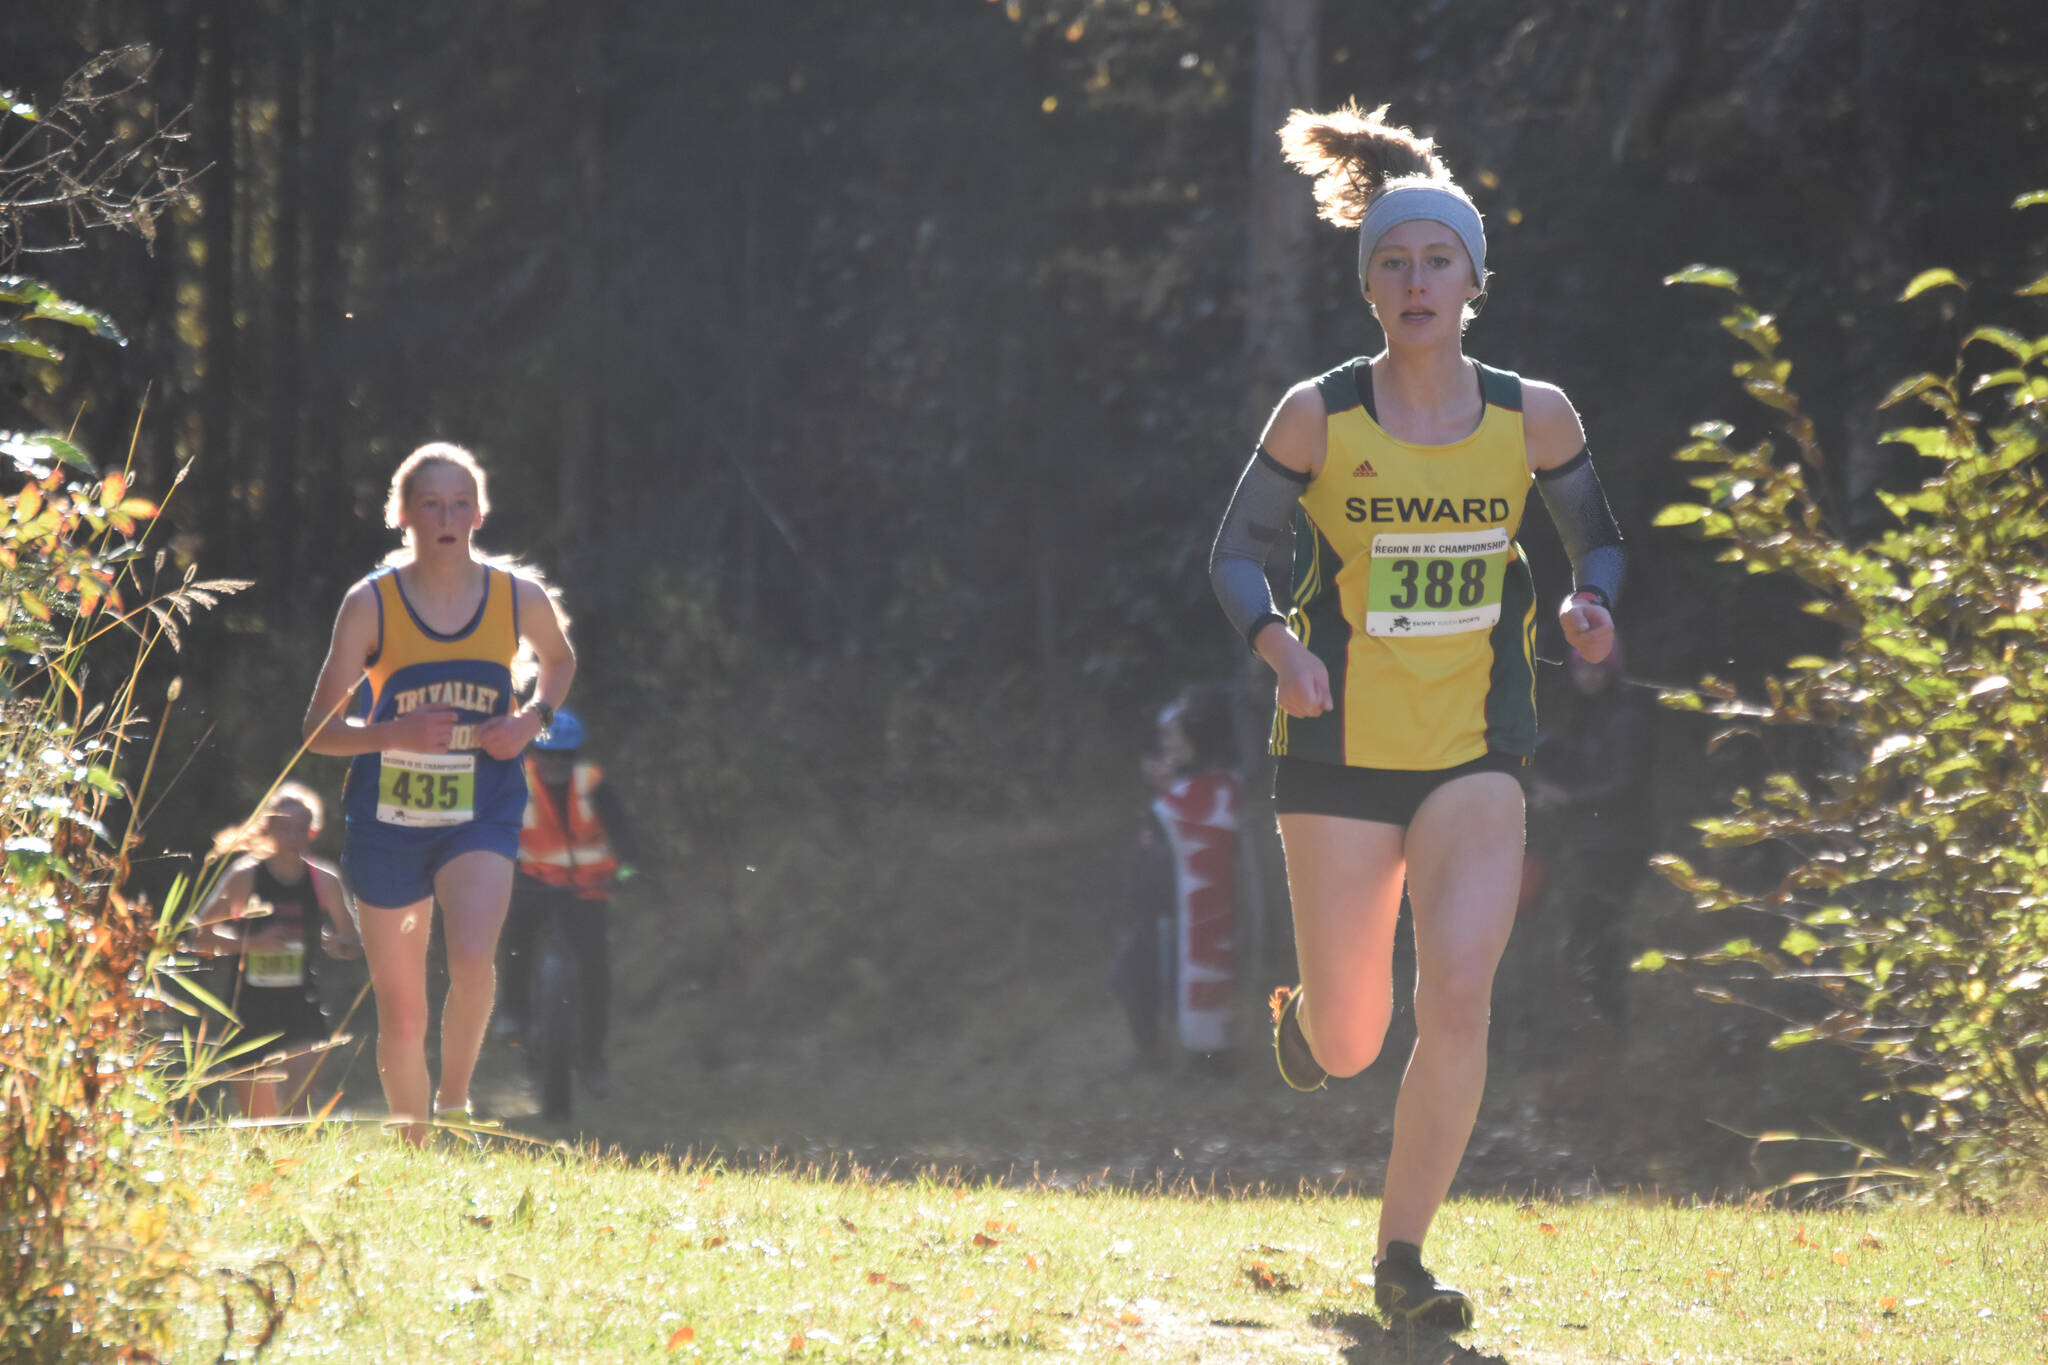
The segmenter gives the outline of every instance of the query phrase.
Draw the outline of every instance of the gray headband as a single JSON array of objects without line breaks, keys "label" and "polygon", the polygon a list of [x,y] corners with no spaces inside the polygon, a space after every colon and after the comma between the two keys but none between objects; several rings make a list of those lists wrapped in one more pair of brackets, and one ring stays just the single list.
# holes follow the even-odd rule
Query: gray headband
[{"label": "gray headband", "polygon": [[1386,190],[1371,205],[1360,224],[1359,251],[1359,276],[1364,289],[1370,258],[1380,239],[1393,228],[1410,221],[1427,220],[1441,222],[1455,231],[1471,259],[1479,285],[1483,290],[1486,279],[1484,230],[1477,207],[1459,190],[1446,184],[1408,182]]}]

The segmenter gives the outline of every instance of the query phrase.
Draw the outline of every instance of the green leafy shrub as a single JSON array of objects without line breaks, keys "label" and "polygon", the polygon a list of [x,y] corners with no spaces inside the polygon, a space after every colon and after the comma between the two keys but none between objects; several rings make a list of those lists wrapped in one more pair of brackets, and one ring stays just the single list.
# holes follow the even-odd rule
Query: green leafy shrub
[{"label": "green leafy shrub", "polygon": [[[1714,678],[1665,695],[1666,704],[1728,719],[1718,739],[1793,726],[1820,740],[1814,772],[1773,772],[1759,786],[1736,791],[1729,812],[1698,822],[1708,849],[1773,843],[1790,866],[1766,885],[1735,886],[1673,855],[1655,861],[1702,911],[1751,910],[1781,922],[1772,935],[1738,937],[1690,962],[1752,967],[1791,987],[1797,1003],[1776,1047],[1832,1042],[1863,1053],[1883,1080],[1875,1095],[1902,1103],[1912,1128],[1913,1172],[1939,1176],[1959,1192],[1978,1194],[2048,1175],[2048,599],[2048,492],[2041,459],[2048,436],[2048,341],[1989,326],[1971,331],[1950,374],[1922,374],[1897,385],[1880,406],[1921,405],[1934,420],[1886,433],[1922,456],[1926,477],[1911,491],[1879,494],[1897,525],[1859,544],[1838,531],[1809,479],[1821,460],[1810,421],[1800,412],[1772,318],[1741,301],[1721,321],[1751,353],[1734,367],[1747,392],[1776,411],[1800,458],[1783,460],[1770,442],[1739,449],[1727,424],[1702,425],[1676,458],[1702,466],[1699,501],[1664,508],[1657,525],[1684,527],[1721,546],[1719,558],[1757,574],[1792,575],[1811,592],[1803,607],[1840,631],[1833,657],[1796,657],[1753,698]],[[1696,268],[1671,278],[1741,291],[1732,273]],[[1949,271],[1927,271],[1904,294],[1961,285]],[[1687,958],[1653,951],[1637,965],[1652,970]],[[1996,367],[1973,375],[1971,361],[1996,354]],[[2048,293],[2046,278],[2019,293]]]},{"label": "green leafy shrub", "polygon": [[[176,885],[160,909],[124,893],[138,809],[155,757],[155,744],[131,781],[126,751],[152,735],[139,690],[163,671],[152,658],[199,609],[246,584],[165,575],[165,556],[144,547],[157,505],[134,494],[126,469],[102,474],[72,441],[49,432],[0,430],[0,751],[0,1359],[12,1363],[157,1360],[170,1345],[180,1298],[210,1299],[222,1314],[222,1359],[245,1346],[260,1355],[288,1312],[300,1271],[280,1260],[245,1270],[200,1265],[172,1232],[176,1208],[199,1209],[197,1194],[166,1169],[167,1114],[209,1079],[205,1067],[225,1050],[187,1047],[184,1074],[168,1066],[147,1025],[158,1000],[156,989],[191,902]],[[165,134],[107,145],[91,116],[105,102],[94,81],[139,59],[125,50],[89,62],[48,111],[0,90],[0,121],[8,139],[0,201],[0,359],[30,370],[26,391],[56,392],[65,357],[57,328],[126,344],[112,319],[10,269],[38,221],[74,245],[84,231],[109,227],[148,235],[153,212],[178,194],[183,175],[164,157]]]},{"label": "green leafy shrub", "polygon": [[0,821],[4,821],[5,870],[0,877],[0,1187],[0,1354],[11,1360],[84,1360],[156,1335],[155,1311],[126,1292],[134,1270],[168,1271],[151,1181],[129,1159],[149,1117],[149,1052],[135,1032],[164,942],[156,912],[119,894],[122,860],[102,820],[124,790],[114,773],[125,739],[141,723],[133,711],[135,673],[109,696],[92,702],[83,667],[87,642],[116,623],[139,630],[143,653],[164,628],[146,609],[125,612],[120,587],[138,523],[154,514],[150,504],[128,496],[120,474],[89,483],[72,479],[84,458],[57,437],[10,435],[0,440],[25,482],[5,500],[0,539]]}]

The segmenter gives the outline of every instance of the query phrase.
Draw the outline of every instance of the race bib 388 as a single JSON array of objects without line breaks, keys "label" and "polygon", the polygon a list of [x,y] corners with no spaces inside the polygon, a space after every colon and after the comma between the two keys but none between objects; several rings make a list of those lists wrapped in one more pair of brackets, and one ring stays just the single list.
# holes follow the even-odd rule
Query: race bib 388
[{"label": "race bib 388", "polygon": [[1510,539],[1505,527],[1481,531],[1378,535],[1373,539],[1367,586],[1366,634],[1376,636],[1412,636],[1451,634],[1489,629],[1498,621]]}]

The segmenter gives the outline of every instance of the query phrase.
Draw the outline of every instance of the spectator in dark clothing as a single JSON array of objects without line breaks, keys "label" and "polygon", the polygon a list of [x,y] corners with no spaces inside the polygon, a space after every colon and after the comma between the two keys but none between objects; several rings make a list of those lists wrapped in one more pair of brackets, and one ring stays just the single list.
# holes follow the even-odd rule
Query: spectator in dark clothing
[{"label": "spectator in dark clothing", "polygon": [[1528,789],[1531,819],[1547,832],[1530,845],[1550,850],[1546,900],[1566,908],[1566,961],[1586,997],[1610,1022],[1623,1022],[1629,957],[1623,919],[1644,873],[1654,837],[1651,794],[1653,700],[1647,689],[1625,685],[1620,639],[1604,661],[1593,664],[1572,650],[1567,665],[1573,693],[1556,726],[1540,736]]},{"label": "spectator in dark clothing", "polygon": [[1127,928],[1110,965],[1109,984],[1125,1009],[1136,1050],[1134,1068],[1161,1068],[1168,1056],[1164,1018],[1173,1018],[1173,1038],[1183,1047],[1211,1060],[1227,1056],[1235,995],[1235,865],[1239,792],[1234,774],[1235,740],[1228,695],[1218,687],[1190,687],[1158,714],[1157,748],[1140,763],[1153,795],[1135,838],[1126,886]]},{"label": "spectator in dark clothing", "polygon": [[1171,856],[1157,822],[1148,811],[1138,830],[1126,882],[1127,927],[1110,965],[1110,986],[1125,1011],[1135,1047],[1132,1069],[1161,1069],[1165,1063],[1161,1021],[1167,963],[1163,938],[1172,911],[1175,882]]}]

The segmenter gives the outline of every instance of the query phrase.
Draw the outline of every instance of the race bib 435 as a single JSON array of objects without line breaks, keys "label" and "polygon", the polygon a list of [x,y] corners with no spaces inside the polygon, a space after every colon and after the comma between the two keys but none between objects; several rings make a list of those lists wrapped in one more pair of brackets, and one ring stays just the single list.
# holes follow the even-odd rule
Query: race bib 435
[{"label": "race bib 435", "polygon": [[393,750],[381,753],[376,818],[382,822],[413,828],[452,826],[468,822],[474,815],[475,787],[475,755],[471,753],[427,754]]}]

